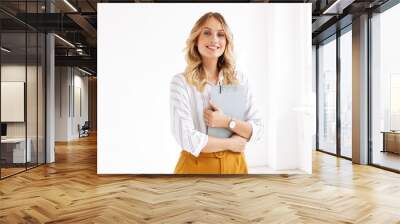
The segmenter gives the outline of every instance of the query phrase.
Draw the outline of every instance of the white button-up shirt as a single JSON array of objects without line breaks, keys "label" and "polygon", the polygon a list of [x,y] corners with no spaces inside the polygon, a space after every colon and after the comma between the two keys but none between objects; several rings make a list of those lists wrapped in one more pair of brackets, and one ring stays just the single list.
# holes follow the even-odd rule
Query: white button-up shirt
[{"label": "white button-up shirt", "polygon": [[[171,81],[170,86],[170,105],[171,127],[174,137],[183,150],[185,150],[197,157],[201,151],[206,145],[208,141],[207,128],[205,123],[203,114],[204,110],[208,105],[210,98],[210,88],[213,84],[209,82],[207,83],[203,92],[199,92],[196,87],[187,83],[183,74],[182,73],[174,76]],[[252,128],[252,134],[248,142],[255,142],[261,139],[263,131],[263,123],[260,114],[256,108],[252,94],[246,77],[240,72],[236,72],[237,78],[240,84],[245,86],[247,90],[246,95],[247,101],[245,117],[245,121],[250,123]],[[221,73],[219,75],[219,81],[223,77]]]}]

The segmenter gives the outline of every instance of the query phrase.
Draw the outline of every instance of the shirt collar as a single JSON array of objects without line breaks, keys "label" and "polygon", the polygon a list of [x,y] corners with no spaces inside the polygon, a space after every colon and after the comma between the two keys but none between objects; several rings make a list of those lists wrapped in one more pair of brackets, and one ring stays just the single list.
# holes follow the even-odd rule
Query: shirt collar
[{"label": "shirt collar", "polygon": [[[218,80],[216,85],[220,85],[221,84],[222,86],[224,78],[223,73],[223,71],[221,70],[218,75]],[[208,81],[207,82],[207,83],[213,86],[214,86],[214,84]]]}]

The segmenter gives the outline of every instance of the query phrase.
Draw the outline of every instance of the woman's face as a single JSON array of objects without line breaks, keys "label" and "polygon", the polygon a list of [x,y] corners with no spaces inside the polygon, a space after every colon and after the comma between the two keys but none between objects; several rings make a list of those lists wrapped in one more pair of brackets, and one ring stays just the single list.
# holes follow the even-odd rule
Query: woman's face
[{"label": "woman's face", "polygon": [[202,27],[197,43],[198,50],[202,58],[214,59],[218,59],[224,52],[226,44],[226,37],[222,25],[218,20],[211,16]]}]

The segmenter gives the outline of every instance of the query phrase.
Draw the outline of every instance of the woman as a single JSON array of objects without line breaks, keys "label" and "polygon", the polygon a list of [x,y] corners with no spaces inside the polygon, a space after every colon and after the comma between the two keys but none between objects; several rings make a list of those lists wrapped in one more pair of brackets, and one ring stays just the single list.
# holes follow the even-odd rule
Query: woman
[{"label": "woman", "polygon": [[[241,73],[235,71],[235,64],[233,56],[233,39],[232,34],[222,15],[214,12],[209,12],[202,16],[195,24],[186,43],[186,56],[187,66],[183,74],[175,75],[171,82],[170,91],[171,123],[173,134],[176,140],[183,149],[175,169],[175,174],[247,174],[248,170],[244,155],[244,150],[247,142],[260,140],[262,133],[263,125],[258,113],[254,106],[253,99],[249,90],[247,91],[246,120],[242,121],[228,116],[209,100],[210,87],[218,84],[233,85],[240,84],[248,87],[248,83]],[[229,138],[219,138],[207,135],[207,127],[229,128],[234,134]]]}]

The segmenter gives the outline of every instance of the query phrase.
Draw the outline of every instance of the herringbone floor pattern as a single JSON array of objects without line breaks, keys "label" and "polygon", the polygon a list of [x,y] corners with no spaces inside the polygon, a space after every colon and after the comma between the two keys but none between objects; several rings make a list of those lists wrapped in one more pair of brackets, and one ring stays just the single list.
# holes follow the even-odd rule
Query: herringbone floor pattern
[{"label": "herringbone floor pattern", "polygon": [[66,144],[56,144],[56,163],[40,167],[0,181],[0,223],[373,223],[400,223],[400,175],[372,167],[355,165],[348,161],[318,152],[314,152],[313,175],[261,175],[216,177],[212,176],[188,176],[184,177],[164,176],[134,176],[130,175],[108,176],[97,176],[96,171],[96,138],[94,136]]}]

